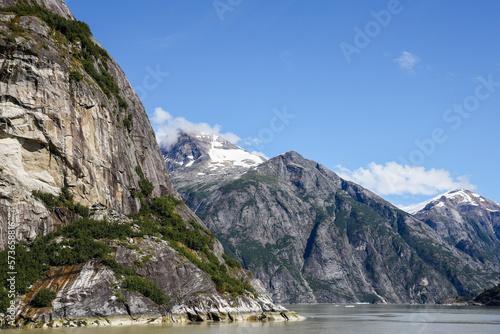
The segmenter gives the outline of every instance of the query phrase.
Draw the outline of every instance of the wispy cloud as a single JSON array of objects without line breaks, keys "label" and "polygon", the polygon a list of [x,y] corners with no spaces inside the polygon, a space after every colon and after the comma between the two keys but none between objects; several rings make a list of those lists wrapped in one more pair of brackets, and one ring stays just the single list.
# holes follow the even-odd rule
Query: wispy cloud
[{"label": "wispy cloud", "polygon": [[407,51],[403,51],[399,57],[393,60],[399,65],[399,67],[402,69],[406,71],[410,74],[414,74],[415,73],[414,68],[417,63],[421,61],[419,57]]},{"label": "wispy cloud", "polygon": [[291,52],[287,50],[282,50],[284,51],[280,52],[279,57],[283,65],[283,66],[288,67],[292,66],[293,62],[293,56]]},{"label": "wispy cloud", "polygon": [[206,123],[193,123],[182,117],[174,117],[168,112],[160,108],[155,108],[153,116],[151,117],[151,121],[157,125],[156,137],[158,142],[161,147],[167,149],[176,143],[182,131],[183,132],[195,135],[199,134],[210,135],[217,135],[234,144],[241,140],[241,138],[234,134],[229,132],[223,133],[221,131],[222,127],[219,125],[212,126]]},{"label": "wispy cloud", "polygon": [[170,47],[179,42],[186,39],[190,36],[190,32],[186,31],[181,31],[183,32],[178,32],[170,34],[165,36],[154,38],[150,38],[143,41],[143,44],[146,45],[150,46],[154,46],[158,48],[166,48]]},{"label": "wispy cloud", "polygon": [[251,153],[255,155],[260,156],[267,160],[269,160],[269,157],[264,153],[260,151],[252,151]]},{"label": "wispy cloud", "polygon": [[460,176],[455,178],[451,176],[450,172],[443,169],[431,169],[427,170],[423,167],[418,167],[403,165],[393,162],[389,162],[384,165],[377,164],[372,162],[365,168],[362,167],[355,170],[350,170],[342,166],[337,166],[337,173],[343,178],[357,183],[371,190],[380,195],[434,195],[457,188],[464,188],[472,190],[477,187],[470,183],[468,176]]}]

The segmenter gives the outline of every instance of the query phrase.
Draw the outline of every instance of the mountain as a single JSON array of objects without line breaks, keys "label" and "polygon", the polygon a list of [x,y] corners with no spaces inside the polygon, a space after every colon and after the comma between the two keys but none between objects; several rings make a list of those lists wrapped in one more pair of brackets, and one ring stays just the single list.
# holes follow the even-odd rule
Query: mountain
[{"label": "mountain", "polygon": [[411,214],[416,214],[422,211],[429,211],[435,207],[440,207],[451,206],[455,208],[475,207],[492,212],[500,212],[500,204],[485,198],[469,190],[463,189],[458,189],[456,190],[448,191],[429,200],[410,206],[401,207],[401,209]]},{"label": "mountain", "polygon": [[500,268],[497,264],[486,264],[456,248],[428,225],[358,185],[343,179],[317,162],[305,159],[296,152],[287,152],[253,167],[249,166],[229,173],[211,173],[210,162],[200,163],[194,171],[195,162],[183,169],[181,163],[184,154],[209,157],[206,147],[196,146],[196,155],[190,153],[190,141],[198,142],[195,136],[185,135],[165,153],[167,161],[177,161],[174,171],[169,163],[172,180],[186,202],[221,241],[226,251],[237,259],[266,285],[275,300],[288,303],[309,302],[370,302],[415,303],[435,302],[446,296],[463,295],[474,295],[497,282]]},{"label": "mountain", "polygon": [[191,196],[187,201],[193,205],[197,205],[209,193],[218,187],[220,183],[236,179],[251,169],[268,160],[263,157],[249,152],[229,142],[222,137],[210,134],[202,134],[192,135],[185,133],[181,133],[176,144],[168,149],[162,148],[162,152],[164,159],[170,178],[175,181],[176,189],[186,196]]},{"label": "mountain", "polygon": [[273,304],[261,282],[224,254],[222,246],[196,215],[181,201],[168,176],[164,160],[143,106],[120,67],[96,41],[85,23],[75,20],[63,0],[0,0],[0,250],[0,306],[3,328],[16,325],[27,327],[97,325],[125,323],[246,319],[296,319],[292,314],[279,313],[287,310]]},{"label": "mountain", "polygon": [[482,262],[498,265],[500,264],[500,204],[499,204],[469,190],[460,189],[450,191],[424,202],[404,209],[405,210],[424,222],[437,232],[441,237],[460,250],[478,259]]},{"label": "mountain", "polygon": [[189,184],[196,182],[204,183],[208,180],[220,179],[235,178],[252,168],[268,160],[261,156],[253,154],[229,142],[222,137],[210,134],[190,135],[181,132],[174,149],[162,149],[165,162],[171,178],[176,178],[178,185]]}]

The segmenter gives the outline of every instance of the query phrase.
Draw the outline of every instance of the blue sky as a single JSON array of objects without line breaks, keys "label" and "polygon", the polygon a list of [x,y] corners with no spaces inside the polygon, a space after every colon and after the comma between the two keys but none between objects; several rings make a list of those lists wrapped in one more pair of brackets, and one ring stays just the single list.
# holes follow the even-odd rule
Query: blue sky
[{"label": "blue sky", "polygon": [[[216,132],[233,134],[230,138],[245,149],[262,152],[269,157],[293,150],[367,187],[395,204],[412,204],[457,187],[469,187],[484,196],[500,203],[498,175],[500,136],[500,37],[500,2],[489,0],[479,2],[467,1],[396,0],[384,1],[292,1],[234,0],[120,1],[70,0],[66,3],[77,19],[87,22],[96,38],[121,65],[143,102],[150,118],[164,123],[152,125],[160,132],[182,120],[189,124],[206,123]],[[169,112],[170,118],[154,118],[156,109]]]}]

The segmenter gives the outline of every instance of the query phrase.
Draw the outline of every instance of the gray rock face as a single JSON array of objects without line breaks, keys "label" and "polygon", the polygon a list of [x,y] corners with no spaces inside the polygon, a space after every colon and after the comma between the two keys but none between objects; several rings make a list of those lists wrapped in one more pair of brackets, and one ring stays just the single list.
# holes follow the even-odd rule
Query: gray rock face
[{"label": "gray rock face", "polygon": [[[106,95],[91,77],[84,70],[80,61],[74,57],[80,46],[69,42],[60,33],[52,31],[46,24],[36,17],[16,17],[11,14],[0,14],[0,30],[3,34],[0,43],[0,212],[1,221],[0,250],[5,246],[7,220],[18,225],[18,240],[31,239],[41,233],[53,230],[59,225],[68,223],[48,210],[30,195],[35,190],[57,194],[66,183],[78,202],[88,206],[101,202],[120,213],[128,214],[139,209],[139,200],[131,198],[129,189],[138,189],[139,177],[135,167],[140,166],[144,174],[155,186],[154,195],[171,195],[178,197],[167,175],[160,151],[143,106],[120,68],[112,59],[108,61],[109,70],[133,116],[133,125],[129,133],[122,121],[127,115],[119,109],[117,99]],[[39,0],[41,4],[68,18],[73,18],[63,1],[49,0]],[[84,74],[80,81],[70,80],[70,74],[73,70]],[[2,0],[0,6],[12,5],[17,2]]]},{"label": "gray rock face", "polygon": [[420,205],[420,209],[414,212],[414,216],[425,222],[446,240],[460,250],[478,259],[482,262],[492,265],[500,265],[500,205],[473,192],[468,190],[456,190],[448,192]]},{"label": "gray rock face", "polygon": [[203,182],[193,176],[188,168],[184,176],[180,167],[173,174],[173,183],[181,185],[179,191],[190,206],[222,243],[227,251],[232,253],[266,285],[275,300],[282,302],[346,302],[350,301],[406,303],[436,302],[445,296],[475,294],[494,283],[500,270],[499,265],[482,263],[479,259],[463,252],[447,242],[442,236],[425,223],[398,209],[374,194],[353,183],[345,181],[318,163],[303,158],[295,152],[289,152],[271,159],[237,177],[207,179]]}]

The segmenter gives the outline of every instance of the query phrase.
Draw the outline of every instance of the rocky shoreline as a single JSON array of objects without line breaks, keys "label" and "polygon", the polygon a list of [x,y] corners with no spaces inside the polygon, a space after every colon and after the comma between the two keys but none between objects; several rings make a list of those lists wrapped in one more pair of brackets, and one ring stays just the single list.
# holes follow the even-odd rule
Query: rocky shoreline
[{"label": "rocky shoreline", "polygon": [[134,317],[129,316],[125,317],[121,316],[111,317],[87,318],[77,319],[61,319],[53,320],[49,317],[43,317],[34,322],[28,318],[19,320],[14,326],[9,326],[5,319],[1,323],[1,329],[24,329],[47,328],[92,327],[115,326],[146,325],[185,325],[194,322],[218,322],[222,323],[245,322],[268,322],[301,321],[307,319],[295,312],[288,311],[276,312],[248,313],[199,313],[194,310],[190,310],[193,312],[177,313],[172,313],[164,315],[146,315]]}]

